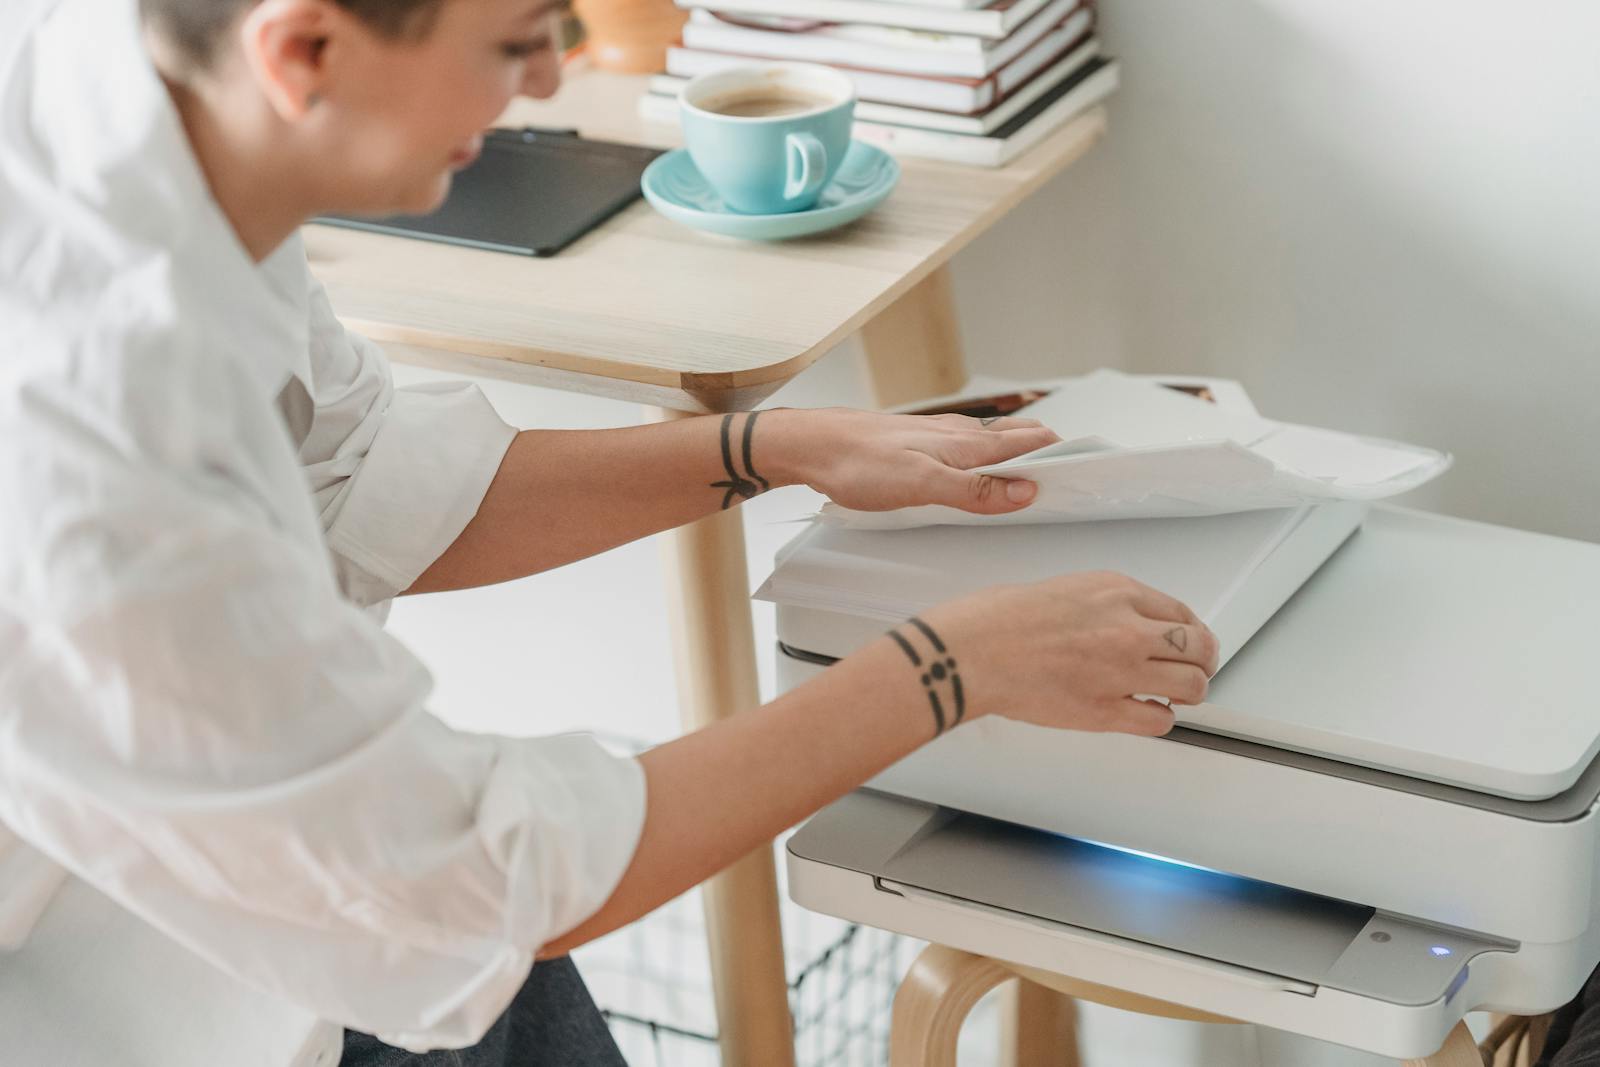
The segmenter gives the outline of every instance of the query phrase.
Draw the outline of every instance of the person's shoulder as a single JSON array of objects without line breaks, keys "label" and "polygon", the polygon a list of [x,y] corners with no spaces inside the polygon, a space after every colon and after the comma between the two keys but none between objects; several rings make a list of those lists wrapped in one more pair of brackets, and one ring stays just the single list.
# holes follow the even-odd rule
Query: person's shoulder
[{"label": "person's shoulder", "polygon": [[92,246],[56,236],[41,241],[20,269],[8,256],[0,275],[0,320],[8,324],[0,349],[7,367],[0,379],[0,407],[9,404],[19,417],[6,423],[10,432],[29,434],[40,448],[57,439],[96,437],[105,449],[164,463],[191,463],[198,450],[227,435],[245,386],[238,365],[219,351],[201,294],[183,276],[193,270],[165,249],[105,256]]}]

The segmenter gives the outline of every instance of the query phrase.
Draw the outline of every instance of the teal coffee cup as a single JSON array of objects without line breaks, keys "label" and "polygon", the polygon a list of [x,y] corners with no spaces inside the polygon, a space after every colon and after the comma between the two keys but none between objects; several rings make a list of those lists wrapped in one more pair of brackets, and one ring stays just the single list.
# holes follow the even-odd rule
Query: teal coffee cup
[{"label": "teal coffee cup", "polygon": [[744,66],[700,75],[688,83],[681,93],[682,126],[688,151],[697,169],[732,211],[748,214],[776,214],[810,209],[837,172],[850,145],[854,103],[853,83],[839,72],[818,65],[785,63]]}]

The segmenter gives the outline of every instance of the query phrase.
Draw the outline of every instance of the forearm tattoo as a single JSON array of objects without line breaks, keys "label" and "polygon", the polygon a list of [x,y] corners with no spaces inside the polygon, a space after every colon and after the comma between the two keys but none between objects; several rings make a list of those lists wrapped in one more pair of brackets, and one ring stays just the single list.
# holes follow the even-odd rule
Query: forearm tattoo
[{"label": "forearm tattoo", "polygon": [[[913,617],[907,621],[909,626],[888,631],[890,636],[919,671],[920,680],[926,692],[935,722],[936,736],[961,722],[965,712],[965,693],[955,659],[933,629],[920,618]],[[916,646],[925,642],[931,646],[931,651],[920,655]],[[953,713],[947,722],[946,707]]]},{"label": "forearm tattoo", "polygon": [[720,428],[721,452],[727,480],[711,483],[711,487],[725,490],[721,508],[725,510],[737,503],[751,498],[770,489],[770,484],[754,469],[752,461],[753,434],[759,411],[745,413],[737,459],[742,460],[742,470],[736,462],[733,425],[738,413],[724,415]]}]

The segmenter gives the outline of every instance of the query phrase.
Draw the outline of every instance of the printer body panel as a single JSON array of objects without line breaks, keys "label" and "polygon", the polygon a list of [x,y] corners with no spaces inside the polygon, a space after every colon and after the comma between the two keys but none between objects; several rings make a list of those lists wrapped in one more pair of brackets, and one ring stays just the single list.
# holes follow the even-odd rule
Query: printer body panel
[{"label": "printer body panel", "polygon": [[[1561,945],[1513,944],[1369,909],[1329,908],[1326,901],[1297,906],[1287,892],[1018,828],[895,796],[862,789],[825,809],[790,839],[786,848],[790,894],[812,910],[1173,1003],[1404,1058],[1431,1053],[1465,1012],[1484,1008],[1534,1014],[1562,1004],[1579,989],[1600,949],[1593,927],[1580,941]],[[1214,926],[1164,935],[1173,927]]]},{"label": "printer body panel", "polygon": [[[1600,588],[1600,549],[1591,544],[1385,506],[1367,512],[1342,506],[1314,508],[1216,609],[1202,610],[1224,641],[1224,663],[1205,705],[1180,711],[1181,725],[1516,800],[1543,800],[1571,788],[1600,753],[1600,701],[1589,694],[1587,619],[1573,590]],[[787,546],[762,594],[778,602],[779,641],[800,651],[841,658],[904,619],[861,591],[867,575],[894,574],[899,591],[916,589],[920,608],[998,581],[1038,580],[1087,563],[1117,570],[1116,539],[1103,536],[1110,526],[1174,552],[1175,526],[1198,519],[1096,525],[1095,550],[1065,554],[1059,533],[1023,542],[995,540],[1017,529],[979,532],[956,527],[888,533],[806,531]],[[988,537],[965,566],[950,566],[959,538]],[[940,552],[911,550],[925,541],[941,546]]]},{"label": "printer body panel", "polygon": [[[968,722],[902,760],[867,784],[875,790],[1065,835],[1171,858],[1204,867],[1519,942],[1566,943],[1582,937],[1592,924],[1595,899],[1597,815],[1592,807],[1576,820],[1542,822],[1341,777],[1161,739],[1049,729],[995,717]],[[779,685],[786,690],[825,667],[779,651]]]}]

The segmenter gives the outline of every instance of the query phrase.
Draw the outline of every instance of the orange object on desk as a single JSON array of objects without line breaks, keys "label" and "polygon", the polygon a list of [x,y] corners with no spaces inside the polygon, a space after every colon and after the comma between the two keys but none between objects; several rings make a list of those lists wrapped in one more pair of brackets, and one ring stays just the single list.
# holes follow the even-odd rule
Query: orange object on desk
[{"label": "orange object on desk", "polygon": [[605,70],[626,73],[653,73],[665,70],[667,47],[679,42],[688,13],[668,0],[575,0],[574,11],[585,28],[588,56],[595,67]]}]

